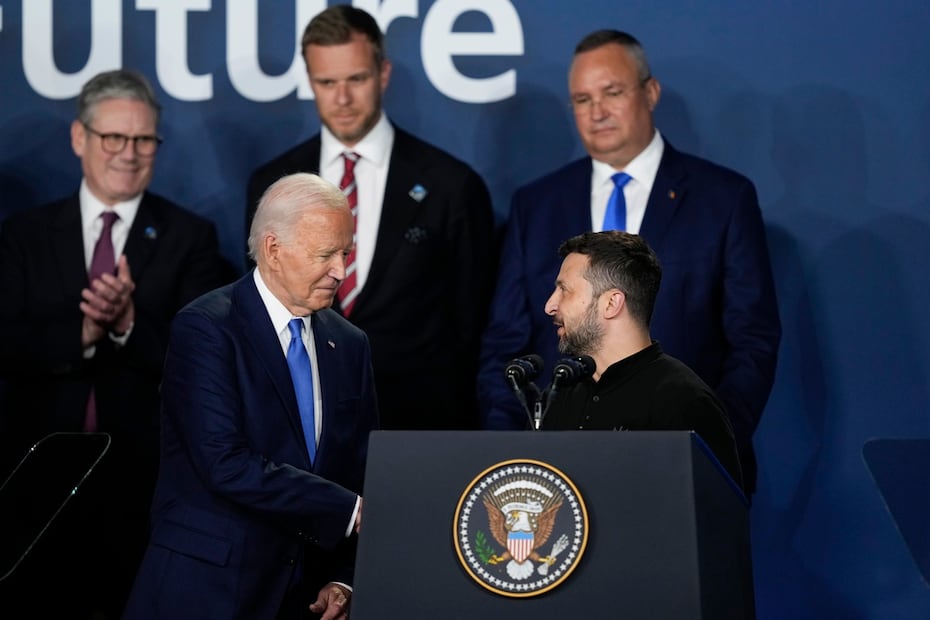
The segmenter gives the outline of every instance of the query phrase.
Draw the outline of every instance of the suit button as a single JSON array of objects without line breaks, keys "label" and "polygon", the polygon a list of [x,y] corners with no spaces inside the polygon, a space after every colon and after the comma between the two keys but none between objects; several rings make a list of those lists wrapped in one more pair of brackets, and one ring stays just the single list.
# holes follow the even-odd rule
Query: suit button
[{"label": "suit button", "polygon": [[595,395],[592,400],[595,402],[599,402],[599,396]]}]

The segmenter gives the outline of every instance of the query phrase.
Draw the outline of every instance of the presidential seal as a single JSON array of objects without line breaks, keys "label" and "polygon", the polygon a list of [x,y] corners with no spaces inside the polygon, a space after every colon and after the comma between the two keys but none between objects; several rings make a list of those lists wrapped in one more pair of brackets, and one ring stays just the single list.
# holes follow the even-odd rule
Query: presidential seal
[{"label": "presidential seal", "polygon": [[454,524],[454,542],[459,559],[468,574],[483,587],[498,594],[510,597],[529,597],[539,595],[556,587],[570,575],[582,557],[588,537],[588,517],[584,503],[574,484],[560,471],[545,463],[532,460],[509,460],[492,466],[477,476],[462,494],[456,509]]}]

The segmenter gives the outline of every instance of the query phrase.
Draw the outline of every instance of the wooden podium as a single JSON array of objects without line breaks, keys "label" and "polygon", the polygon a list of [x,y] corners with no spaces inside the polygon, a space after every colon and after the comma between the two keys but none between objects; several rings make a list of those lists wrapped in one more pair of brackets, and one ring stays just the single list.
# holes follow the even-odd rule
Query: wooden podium
[{"label": "wooden podium", "polygon": [[[615,432],[595,431],[548,431],[538,432],[466,431],[457,432],[377,431],[371,437],[351,616],[353,620],[510,618],[559,619],[579,617],[639,619],[672,618],[740,619],[755,618],[748,507],[744,496],[695,433],[672,431]],[[475,483],[501,463],[528,462],[562,473],[577,494],[581,509],[555,517],[562,526],[572,526],[578,557],[571,567],[558,563],[573,552],[565,550],[552,567],[565,577],[545,584],[536,595],[521,590],[544,582],[534,573],[513,585],[504,568],[506,561],[494,562],[488,551],[474,554],[474,540],[464,535],[470,526],[491,533],[502,527],[486,499],[492,488],[503,498],[515,486],[539,484],[489,481],[475,489]],[[504,507],[502,512],[516,530],[520,506],[539,525],[535,535],[544,535],[545,507],[533,501],[512,501]],[[477,541],[500,557],[503,538]],[[543,572],[543,560],[526,559],[522,565]],[[552,545],[550,541],[536,550],[544,558]],[[492,582],[484,585],[481,575],[491,576]],[[513,556],[521,555],[520,547],[513,545]]]}]

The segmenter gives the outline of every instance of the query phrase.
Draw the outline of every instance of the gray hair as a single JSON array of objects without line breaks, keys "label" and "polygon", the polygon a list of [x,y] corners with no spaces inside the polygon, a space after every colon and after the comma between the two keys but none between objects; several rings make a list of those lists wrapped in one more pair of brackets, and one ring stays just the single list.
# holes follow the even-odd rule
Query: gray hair
[{"label": "gray hair", "polygon": [[248,240],[248,252],[251,259],[258,264],[262,239],[269,234],[276,236],[285,246],[292,243],[295,230],[299,221],[309,210],[318,208],[337,209],[348,209],[348,202],[342,191],[331,183],[314,174],[304,173],[297,173],[280,178],[265,191],[260,200],[252,222]]},{"label": "gray hair", "polygon": [[98,74],[85,83],[78,97],[77,103],[78,109],[78,120],[85,125],[90,125],[94,119],[96,107],[101,101],[112,99],[127,99],[139,101],[147,105],[153,111],[156,127],[159,120],[161,108],[150,83],[142,74],[133,70],[119,69]]},{"label": "gray hair", "polygon": [[642,83],[651,78],[651,71],[642,45],[635,37],[628,33],[617,30],[604,29],[592,32],[584,37],[577,45],[574,51],[575,55],[602,47],[609,44],[617,44],[624,48],[632,57],[636,66],[639,79]]}]

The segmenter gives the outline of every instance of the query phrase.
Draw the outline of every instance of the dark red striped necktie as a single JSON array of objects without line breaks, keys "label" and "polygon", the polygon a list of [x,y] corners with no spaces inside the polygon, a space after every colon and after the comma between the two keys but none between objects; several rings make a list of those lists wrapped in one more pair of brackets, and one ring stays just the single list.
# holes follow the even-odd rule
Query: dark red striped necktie
[{"label": "dark red striped necktie", "polygon": [[[339,302],[344,316],[348,317],[352,311],[359,291],[357,284],[356,253],[355,245],[346,260],[346,276],[337,293],[337,298]],[[354,171],[359,155],[353,152],[347,152],[342,155],[344,162],[344,173],[339,187],[345,195],[352,212],[355,231],[354,239],[357,239],[357,213],[358,209],[357,198],[357,188]]]}]

